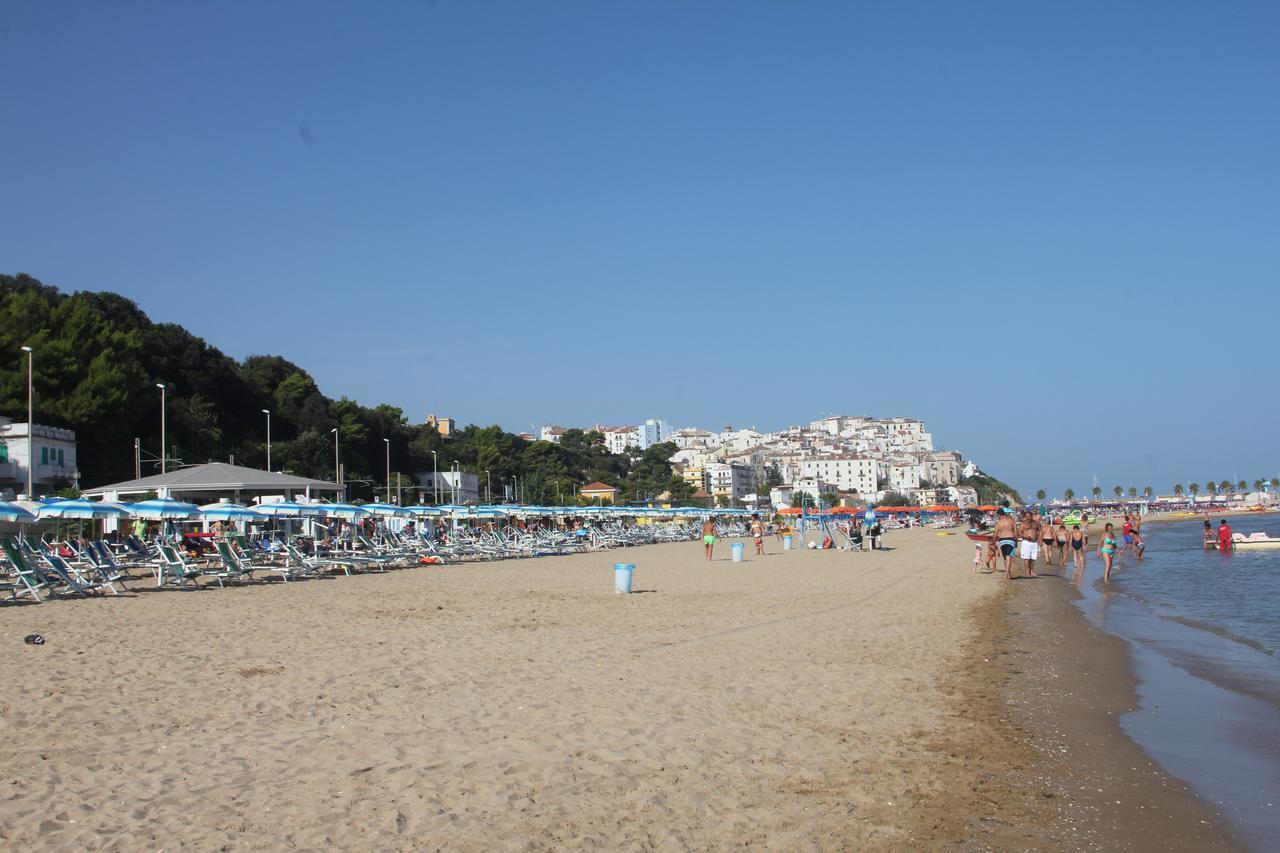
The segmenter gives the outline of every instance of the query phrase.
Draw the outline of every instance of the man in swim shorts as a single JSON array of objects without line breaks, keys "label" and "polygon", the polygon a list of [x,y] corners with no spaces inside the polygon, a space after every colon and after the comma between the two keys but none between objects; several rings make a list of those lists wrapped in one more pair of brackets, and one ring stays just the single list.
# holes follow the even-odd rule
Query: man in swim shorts
[{"label": "man in swim shorts", "polygon": [[1022,522],[1018,528],[1018,535],[1021,540],[1020,556],[1026,568],[1029,577],[1035,577],[1034,565],[1039,553],[1039,540],[1041,533],[1041,524],[1033,512],[1028,511],[1024,516]]},{"label": "man in swim shorts", "polygon": [[715,523],[713,519],[709,517],[704,521],[703,528],[703,537],[705,557],[708,560],[712,560],[713,551],[716,540],[716,532]]},{"label": "man in swim shorts", "polygon": [[1013,517],[1007,510],[1002,508],[993,527],[992,535],[1000,554],[1004,559],[1006,578],[1011,578],[1011,560],[1016,547],[1016,540],[1015,523]]}]

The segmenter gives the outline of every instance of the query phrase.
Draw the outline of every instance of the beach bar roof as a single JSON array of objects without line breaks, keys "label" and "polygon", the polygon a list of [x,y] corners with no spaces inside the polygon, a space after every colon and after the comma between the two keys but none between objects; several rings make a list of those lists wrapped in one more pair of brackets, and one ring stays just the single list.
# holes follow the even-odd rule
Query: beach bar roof
[{"label": "beach bar roof", "polygon": [[336,483],[224,463],[208,463],[85,490],[83,496],[117,500],[125,496],[138,495],[153,491],[168,497],[205,497],[212,495],[311,494],[317,492],[339,492],[341,487]]}]

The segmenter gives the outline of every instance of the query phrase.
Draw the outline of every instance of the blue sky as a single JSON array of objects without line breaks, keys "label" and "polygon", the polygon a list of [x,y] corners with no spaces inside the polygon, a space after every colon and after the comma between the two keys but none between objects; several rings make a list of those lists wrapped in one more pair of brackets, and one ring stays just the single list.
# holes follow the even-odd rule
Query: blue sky
[{"label": "blue sky", "polygon": [[1280,7],[1265,3],[526,3],[67,3],[11,1],[0,8],[0,271],[28,273],[66,290],[112,290],[131,296],[156,320],[179,322],[230,354],[279,353],[310,370],[326,393],[400,405],[416,421],[431,411],[482,424],[621,423],[658,415],[681,425],[778,427],[835,412],[923,417],[938,439],[1026,490],[1173,482],[1280,474],[1275,444],[1280,248],[1280,54],[1273,48]]}]

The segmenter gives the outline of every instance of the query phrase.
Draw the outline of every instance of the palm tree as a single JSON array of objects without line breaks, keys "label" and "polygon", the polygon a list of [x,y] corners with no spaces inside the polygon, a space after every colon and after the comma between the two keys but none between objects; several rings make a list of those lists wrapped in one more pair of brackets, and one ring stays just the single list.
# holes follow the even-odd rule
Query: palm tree
[{"label": "palm tree", "polygon": [[1219,489],[1220,493],[1228,493],[1231,491],[1232,485],[1229,480],[1222,480],[1219,484]]},{"label": "palm tree", "polygon": [[1213,480],[1209,480],[1205,486],[1205,490],[1211,495],[1215,495],[1217,492],[1217,485]]},{"label": "palm tree", "polygon": [[1260,479],[1256,479],[1253,483],[1253,487],[1256,492],[1262,492],[1264,488],[1264,481]]},{"label": "palm tree", "polygon": [[1065,500],[1069,502],[1073,500],[1075,496],[1074,490],[1069,488],[1065,490],[1064,495]]},{"label": "palm tree", "polygon": [[1113,492],[1116,498],[1119,498],[1123,496],[1124,490],[1119,484],[1113,487]]},{"label": "palm tree", "polygon": [[1102,495],[1102,490],[1099,486],[1095,486],[1091,488],[1091,493],[1094,500],[1097,500]]},{"label": "palm tree", "polygon": [[1193,498],[1199,493],[1200,487],[1198,483],[1193,482],[1189,484],[1188,489]]},{"label": "palm tree", "polygon": [[1149,499],[1153,496],[1154,490],[1150,485],[1146,485],[1148,486],[1144,486],[1143,491],[1144,496]]},{"label": "palm tree", "polygon": [[1236,486],[1237,490],[1243,493],[1247,491],[1249,483],[1242,479],[1236,482]]},{"label": "palm tree", "polygon": [[1174,496],[1182,496],[1184,492],[1183,484],[1179,483],[1176,483],[1173,489]]},{"label": "palm tree", "polygon": [[1130,487],[1128,490],[1128,494],[1131,499],[1136,499],[1139,490],[1135,487]]},{"label": "palm tree", "polygon": [[1043,489],[1039,489],[1036,493],[1037,500],[1044,500],[1046,496],[1046,491]]},{"label": "palm tree", "polygon": [[1280,478],[1272,478],[1270,481],[1270,486],[1273,492],[1280,490]]}]

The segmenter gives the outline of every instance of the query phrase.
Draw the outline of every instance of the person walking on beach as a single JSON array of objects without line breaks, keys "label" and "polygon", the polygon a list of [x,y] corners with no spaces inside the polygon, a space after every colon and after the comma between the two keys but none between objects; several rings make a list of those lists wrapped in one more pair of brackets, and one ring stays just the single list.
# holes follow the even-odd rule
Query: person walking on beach
[{"label": "person walking on beach", "polygon": [[994,540],[1004,561],[1006,579],[1011,579],[1011,572],[1012,558],[1017,546],[1015,524],[1014,518],[1006,509],[1002,509],[997,517],[992,534]]},{"label": "person walking on beach", "polygon": [[1222,519],[1217,532],[1218,544],[1218,548],[1220,552],[1228,552],[1232,550],[1233,545],[1231,527],[1226,519]]},{"label": "person walking on beach", "polygon": [[1111,571],[1117,548],[1117,544],[1114,535],[1114,526],[1109,521],[1105,526],[1103,536],[1099,543],[1098,554],[1104,561],[1104,581],[1109,583]]},{"label": "person walking on beach", "polygon": [[1085,567],[1085,554],[1084,550],[1087,543],[1087,536],[1078,523],[1071,529],[1069,541],[1072,552],[1073,563],[1074,569],[1082,571]]},{"label": "person walking on beach", "polygon": [[1041,524],[1033,511],[1026,511],[1022,523],[1018,528],[1018,535],[1021,540],[1020,551],[1020,557],[1026,568],[1028,577],[1035,577],[1034,564],[1039,555],[1039,541],[1041,533]]},{"label": "person walking on beach", "polygon": [[1051,518],[1037,517],[1036,520],[1040,525],[1041,547],[1045,560],[1046,564],[1051,565],[1053,560],[1053,551],[1055,544],[1055,536],[1054,529]]},{"label": "person walking on beach", "polygon": [[1060,567],[1065,567],[1068,545],[1069,534],[1064,520],[1060,519],[1055,530],[1056,542],[1059,555],[1059,563]]},{"label": "person walking on beach", "polygon": [[759,514],[753,514],[750,529],[753,537],[757,555],[764,555],[764,526],[760,518]]},{"label": "person walking on beach", "polygon": [[1210,520],[1205,518],[1204,522],[1203,541],[1203,549],[1208,550],[1214,547],[1215,537]]},{"label": "person walking on beach", "polygon": [[716,540],[716,529],[714,519],[709,517],[704,521],[703,528],[703,537],[705,557],[708,561],[713,560],[713,551]]}]

